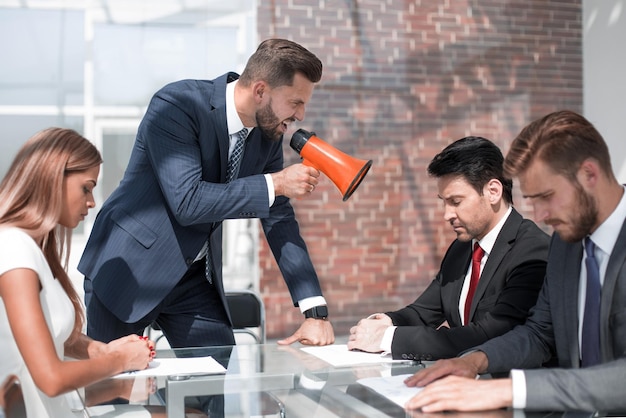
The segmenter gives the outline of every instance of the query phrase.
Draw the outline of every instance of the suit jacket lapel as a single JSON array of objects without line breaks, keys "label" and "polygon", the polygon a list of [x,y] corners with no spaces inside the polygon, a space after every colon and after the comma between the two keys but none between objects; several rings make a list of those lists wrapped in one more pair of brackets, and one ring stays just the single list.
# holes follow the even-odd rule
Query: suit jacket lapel
[{"label": "suit jacket lapel", "polygon": [[[609,259],[602,288],[600,310],[600,320],[601,326],[600,335],[602,355],[603,359],[614,359],[612,335],[611,331],[609,328],[612,305],[620,275],[626,274],[625,268],[626,258],[626,222],[625,220],[619,235]],[[622,331],[614,330],[613,334],[617,334]]]},{"label": "suit jacket lapel", "polygon": [[459,242],[456,243],[461,246],[458,257],[450,260],[450,266],[441,266],[447,270],[443,273],[454,280],[452,280],[442,288],[442,301],[450,307],[449,311],[453,313],[453,318],[452,323],[448,324],[452,327],[455,326],[462,326],[462,321],[459,309],[460,297],[465,278],[471,259],[471,242]]},{"label": "suit jacket lapel", "polygon": [[211,104],[214,108],[210,115],[212,122],[219,149],[221,166],[220,177],[220,182],[225,182],[226,178],[228,163],[228,154],[230,143],[230,137],[228,134],[228,130],[226,114],[226,99],[225,95],[227,83],[233,81],[239,77],[234,73],[228,73],[219,77],[214,80],[214,92],[211,96]]},{"label": "suit jacket lapel", "polygon": [[470,313],[470,318],[472,317],[479,301],[481,299],[493,278],[498,267],[514,243],[516,238],[517,232],[523,219],[521,216],[514,208],[505,222],[493,246],[492,251],[489,255],[480,277],[472,302]]},{"label": "suit jacket lapel", "polygon": [[[580,360],[579,339],[579,311],[578,307],[581,267],[583,248],[582,243],[579,242],[569,245],[565,253],[564,260],[561,261],[564,266],[563,274],[560,277],[560,289],[561,295],[552,295],[551,300],[562,299],[560,304],[563,310],[561,314],[561,318],[554,318],[553,323],[556,326],[561,326],[565,329],[571,364],[572,367],[579,367]],[[558,306],[554,306],[554,310],[558,312]]]},{"label": "suit jacket lapel", "polygon": [[262,136],[260,129],[254,128],[249,134],[248,138],[247,138],[244,150],[243,158],[241,162],[240,169],[238,177],[245,177],[256,172],[257,166],[257,159],[261,152],[261,142],[265,140]]}]

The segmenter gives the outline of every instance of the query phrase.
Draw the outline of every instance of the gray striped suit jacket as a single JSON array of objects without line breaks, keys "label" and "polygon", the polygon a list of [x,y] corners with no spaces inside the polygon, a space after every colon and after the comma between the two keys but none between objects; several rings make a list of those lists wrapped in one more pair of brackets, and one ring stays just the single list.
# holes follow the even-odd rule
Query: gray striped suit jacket
[{"label": "gray striped suit jacket", "polygon": [[[536,305],[525,325],[519,326],[503,336],[491,340],[476,348],[486,353],[489,363],[489,372],[504,372],[514,368],[525,369],[528,410],[626,410],[626,398],[624,388],[626,380],[626,225],[625,221],[609,260],[602,290],[601,303],[601,345],[602,365],[581,369],[579,364],[578,323],[578,290],[583,248],[581,243],[568,243],[561,240],[557,233],[553,234],[547,267],[546,277]],[[553,353],[557,355],[559,368],[538,368]]]},{"label": "gray striped suit jacket", "polygon": [[168,84],[154,95],[139,128],[129,162],[122,181],[100,210],[78,267],[79,271],[92,280],[94,292],[102,303],[122,321],[132,323],[142,318],[164,299],[192,263],[210,234],[211,249],[216,271],[215,285],[224,299],[221,268],[222,252],[222,220],[238,218],[260,218],[270,247],[277,260],[295,305],[301,299],[323,294],[288,198],[278,196],[270,209],[264,173],[279,172],[283,167],[282,141],[275,142],[263,137],[259,129],[253,129],[248,138],[238,180],[225,184],[229,142],[226,118],[225,92],[227,83],[238,78],[238,74],[228,73],[214,80],[185,80]]}]

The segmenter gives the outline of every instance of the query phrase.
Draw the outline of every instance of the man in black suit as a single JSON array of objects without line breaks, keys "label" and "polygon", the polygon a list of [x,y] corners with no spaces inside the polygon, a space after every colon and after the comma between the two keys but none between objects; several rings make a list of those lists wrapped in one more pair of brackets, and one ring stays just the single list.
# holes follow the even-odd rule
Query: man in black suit
[{"label": "man in black suit", "polygon": [[[512,206],[512,181],[503,175],[503,157],[499,148],[489,140],[478,137],[465,137],[451,144],[433,159],[428,168],[429,174],[437,179],[438,193],[444,204],[444,218],[453,228],[458,237],[450,246],[441,264],[440,271],[430,285],[411,305],[394,312],[378,313],[360,321],[350,332],[348,348],[372,352],[391,352],[394,358],[428,360],[452,357],[464,350],[504,333],[524,322],[530,309],[535,303],[544,278],[549,241],[549,237],[531,221],[523,218]],[[474,269],[471,263],[474,245],[479,244]],[[475,271],[475,285],[472,284],[472,270]]]}]

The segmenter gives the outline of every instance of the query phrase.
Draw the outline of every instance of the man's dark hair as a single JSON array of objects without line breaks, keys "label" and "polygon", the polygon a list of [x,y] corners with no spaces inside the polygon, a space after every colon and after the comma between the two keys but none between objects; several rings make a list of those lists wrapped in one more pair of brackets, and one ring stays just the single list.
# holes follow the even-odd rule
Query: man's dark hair
[{"label": "man's dark hair", "polygon": [[512,180],[504,176],[503,165],[504,158],[500,149],[493,142],[481,137],[469,136],[458,140],[449,145],[432,159],[428,167],[428,174],[437,178],[450,175],[461,176],[482,196],[484,186],[492,179],[496,179],[503,184],[503,198],[508,204],[513,204],[512,190],[513,184]]},{"label": "man's dark hair", "polygon": [[300,73],[310,81],[316,84],[322,77],[322,63],[313,53],[297,43],[284,39],[267,39],[260,44],[255,52],[249,59],[239,79],[240,84],[247,85],[258,80],[262,80],[268,83],[270,87],[289,86],[293,85],[294,74]]}]

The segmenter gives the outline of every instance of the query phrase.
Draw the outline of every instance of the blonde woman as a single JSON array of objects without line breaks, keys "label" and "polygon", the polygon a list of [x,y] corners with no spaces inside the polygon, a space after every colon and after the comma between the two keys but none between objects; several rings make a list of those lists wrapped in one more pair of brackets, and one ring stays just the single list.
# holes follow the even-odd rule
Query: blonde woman
[{"label": "blonde woman", "polygon": [[[20,150],[0,185],[0,344],[2,351],[0,358],[0,375],[15,374],[19,377],[24,393],[28,417],[36,418],[72,416],[72,411],[65,393],[127,370],[145,369],[154,355],[152,342],[136,335],[127,336],[106,344],[92,340],[82,333],[84,317],[80,300],[68,277],[67,268],[71,232],[95,205],[93,194],[102,160],[99,152],[90,142],[74,131],[60,128],[50,128],[38,133],[28,140]],[[78,361],[65,361],[65,357],[72,357]]]}]

